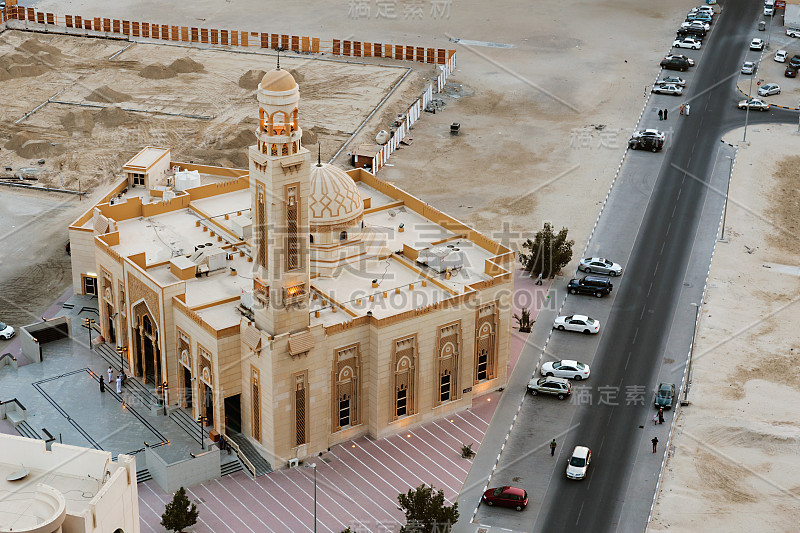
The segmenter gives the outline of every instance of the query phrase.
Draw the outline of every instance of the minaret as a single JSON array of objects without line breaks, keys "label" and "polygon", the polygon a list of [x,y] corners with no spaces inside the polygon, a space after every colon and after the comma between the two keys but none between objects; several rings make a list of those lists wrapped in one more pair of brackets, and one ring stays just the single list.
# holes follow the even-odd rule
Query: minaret
[{"label": "minaret", "polygon": [[257,301],[255,316],[256,326],[274,335],[301,330],[309,325],[308,305],[309,287],[309,242],[308,199],[310,191],[310,152],[301,146],[302,131],[298,121],[299,89],[291,74],[279,67],[265,74],[256,93],[259,104],[259,126],[256,132],[257,145],[249,147],[250,175],[250,187],[252,199],[253,247],[254,259],[253,278]]}]

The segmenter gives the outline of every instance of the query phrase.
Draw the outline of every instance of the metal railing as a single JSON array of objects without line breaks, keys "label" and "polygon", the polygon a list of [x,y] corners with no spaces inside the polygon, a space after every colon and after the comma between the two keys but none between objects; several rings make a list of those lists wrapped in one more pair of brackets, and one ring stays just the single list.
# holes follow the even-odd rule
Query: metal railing
[{"label": "metal railing", "polygon": [[238,444],[225,434],[224,433],[220,435],[224,441],[226,445],[233,449],[239,459],[255,480],[256,477],[256,470],[252,462],[242,453],[240,448]]}]

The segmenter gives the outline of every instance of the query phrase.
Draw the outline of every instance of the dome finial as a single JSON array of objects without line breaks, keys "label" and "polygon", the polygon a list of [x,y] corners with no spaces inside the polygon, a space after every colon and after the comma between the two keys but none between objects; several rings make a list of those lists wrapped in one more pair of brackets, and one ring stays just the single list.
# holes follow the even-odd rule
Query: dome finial
[{"label": "dome finial", "polygon": [[323,166],[321,164],[321,143],[318,143],[318,161],[317,166],[319,167]]}]

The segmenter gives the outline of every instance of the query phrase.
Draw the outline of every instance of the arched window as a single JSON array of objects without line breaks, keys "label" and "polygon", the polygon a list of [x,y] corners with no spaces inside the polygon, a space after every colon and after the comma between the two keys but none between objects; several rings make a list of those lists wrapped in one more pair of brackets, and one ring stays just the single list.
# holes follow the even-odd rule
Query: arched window
[{"label": "arched window", "polygon": [[311,234],[309,235],[310,243],[313,244],[314,242],[314,238],[313,234]]},{"label": "arched window", "polygon": [[347,231],[341,231],[340,236],[340,241],[348,240],[347,239]]}]

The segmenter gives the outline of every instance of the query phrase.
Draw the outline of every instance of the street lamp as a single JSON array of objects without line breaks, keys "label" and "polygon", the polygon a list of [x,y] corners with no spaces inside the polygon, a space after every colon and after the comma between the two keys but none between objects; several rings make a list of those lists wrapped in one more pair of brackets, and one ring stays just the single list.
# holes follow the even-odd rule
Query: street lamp
[{"label": "street lamp", "polygon": [[168,387],[168,383],[166,381],[162,383],[161,391],[162,389],[162,393],[163,413],[165,417],[167,414],[166,393]]},{"label": "street lamp", "polygon": [[[752,88],[753,80],[755,76],[753,74],[750,79],[750,87],[748,93],[746,101],[745,99],[746,105],[746,117],[744,129],[743,140],[742,142],[746,142],[746,137],[747,127],[749,120],[750,101],[753,99],[752,94]],[[758,84],[759,86],[762,80],[759,80]]]},{"label": "street lamp", "polygon": [[729,175],[726,188],[724,209],[723,214],[722,228],[720,242],[727,242],[724,238],[726,218],[728,200],[729,190],[731,180],[732,176],[732,168],[733,158],[730,156],[724,156],[729,159]]},{"label": "street lamp", "polygon": [[89,349],[92,350],[92,326],[95,322],[95,320],[90,318],[85,318],[84,321],[88,329],[89,337]]},{"label": "street lamp", "polygon": [[691,380],[692,372],[693,354],[695,346],[697,330],[699,321],[700,305],[693,302],[689,304],[696,308],[695,320],[692,340],[689,358],[686,383],[684,389],[684,395],[680,405],[685,406],[689,404],[688,397],[688,391]]},{"label": "street lamp", "polygon": [[200,432],[200,436],[201,450],[205,452],[204,441],[204,422],[206,417],[205,417],[201,414],[198,418]]},{"label": "street lamp", "polygon": [[314,525],[313,529],[314,533],[316,533],[317,529],[317,488],[316,467],[317,467],[316,463],[312,463],[311,465],[307,465],[307,468],[313,468],[314,476]]},{"label": "street lamp", "polygon": [[117,349],[118,354],[119,352],[120,358],[120,366],[121,364],[120,370],[123,374],[124,372],[124,360],[126,357],[127,346],[121,346],[117,347]]}]

